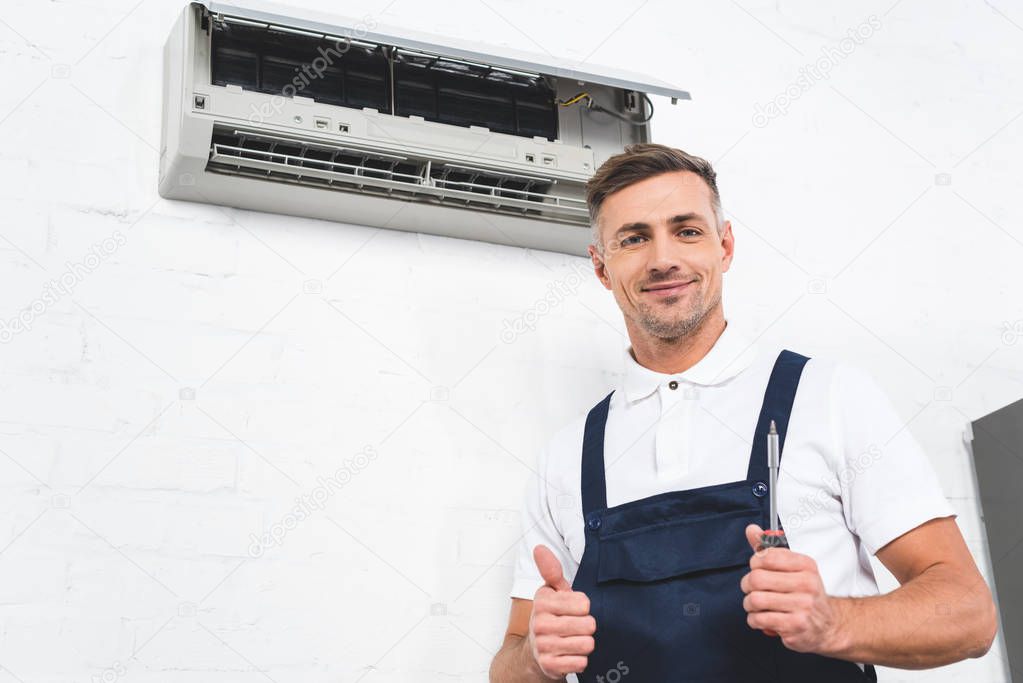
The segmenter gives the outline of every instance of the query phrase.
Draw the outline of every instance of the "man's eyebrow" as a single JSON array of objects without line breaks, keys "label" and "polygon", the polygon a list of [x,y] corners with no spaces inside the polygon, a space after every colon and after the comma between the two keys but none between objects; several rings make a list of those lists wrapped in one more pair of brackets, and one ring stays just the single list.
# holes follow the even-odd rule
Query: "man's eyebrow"
[{"label": "man's eyebrow", "polygon": [[[615,233],[615,237],[626,232],[649,230],[651,226],[647,222],[638,221],[623,224]],[[696,212],[675,215],[668,219],[668,224],[675,224],[695,220],[706,221],[702,215]]]}]

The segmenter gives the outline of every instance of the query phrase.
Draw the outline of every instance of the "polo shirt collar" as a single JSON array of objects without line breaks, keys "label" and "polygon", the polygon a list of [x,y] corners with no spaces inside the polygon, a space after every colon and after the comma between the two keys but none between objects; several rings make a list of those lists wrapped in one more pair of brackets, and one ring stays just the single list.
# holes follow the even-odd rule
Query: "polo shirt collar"
[{"label": "polo shirt collar", "polygon": [[625,371],[622,384],[625,396],[631,403],[652,394],[660,385],[673,380],[684,381],[700,385],[709,386],[722,383],[737,375],[749,366],[757,354],[756,341],[748,338],[737,330],[735,323],[726,320],[726,327],[707,354],[691,367],[682,373],[666,374],[654,371],[638,363],[632,355],[632,345],[627,346],[624,351]]}]

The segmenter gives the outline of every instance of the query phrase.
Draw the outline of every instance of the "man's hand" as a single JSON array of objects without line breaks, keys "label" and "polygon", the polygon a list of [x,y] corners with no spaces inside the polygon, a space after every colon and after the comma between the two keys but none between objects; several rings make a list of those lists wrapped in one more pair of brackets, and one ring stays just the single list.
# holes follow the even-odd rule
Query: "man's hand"
[{"label": "man's hand", "polygon": [[546,584],[535,592],[529,626],[528,646],[543,675],[554,680],[561,680],[567,673],[579,673],[586,669],[589,654],[595,647],[593,635],[596,629],[595,618],[589,614],[590,602],[585,593],[573,590],[563,574],[562,568],[557,558],[546,546],[538,545],[534,549],[534,561]]},{"label": "man's hand", "polygon": [[745,594],[743,605],[748,614],[747,620],[750,627],[762,629],[768,636],[780,636],[786,648],[799,652],[826,651],[838,630],[839,613],[832,599],[826,593],[815,561],[810,557],[785,548],[766,548],[758,552],[762,530],[759,526],[750,523],[745,530],[747,539],[754,551],[749,563],[752,570],[741,579],[740,586]]}]

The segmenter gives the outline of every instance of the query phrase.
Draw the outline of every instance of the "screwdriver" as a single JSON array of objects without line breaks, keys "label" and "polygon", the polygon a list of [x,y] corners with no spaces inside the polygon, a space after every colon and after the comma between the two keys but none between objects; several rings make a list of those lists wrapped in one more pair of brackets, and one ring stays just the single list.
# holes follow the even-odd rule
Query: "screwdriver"
[{"label": "screwdriver", "polygon": [[776,490],[779,465],[779,439],[776,427],[775,421],[771,419],[768,435],[769,496],[769,516],[770,528],[763,531],[757,551],[772,547],[790,548],[784,530],[780,529],[778,521]]},{"label": "screwdriver", "polygon": [[[769,518],[770,528],[763,531],[757,551],[758,552],[766,548],[773,547],[789,548],[785,532],[779,528],[777,512],[776,489],[779,464],[779,439],[775,422],[771,419],[768,435],[769,497]],[[777,637],[778,633],[769,629],[763,629],[766,636]]]}]

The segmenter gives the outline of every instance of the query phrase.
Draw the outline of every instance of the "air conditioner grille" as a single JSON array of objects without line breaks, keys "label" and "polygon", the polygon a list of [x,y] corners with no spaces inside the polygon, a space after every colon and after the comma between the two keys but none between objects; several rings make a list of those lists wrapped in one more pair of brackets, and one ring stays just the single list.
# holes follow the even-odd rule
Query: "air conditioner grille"
[{"label": "air conditioner grille", "polygon": [[287,182],[345,191],[375,193],[417,200],[523,215],[582,225],[588,224],[588,215],[580,184],[560,182],[551,178],[484,169],[427,159],[393,155],[350,147],[335,146],[218,125],[214,130],[207,170],[214,172],[255,177],[270,181]]}]

